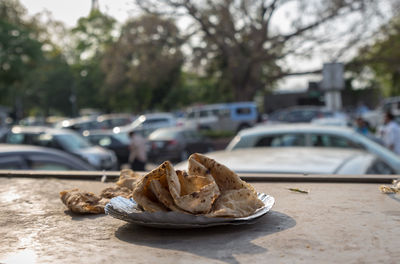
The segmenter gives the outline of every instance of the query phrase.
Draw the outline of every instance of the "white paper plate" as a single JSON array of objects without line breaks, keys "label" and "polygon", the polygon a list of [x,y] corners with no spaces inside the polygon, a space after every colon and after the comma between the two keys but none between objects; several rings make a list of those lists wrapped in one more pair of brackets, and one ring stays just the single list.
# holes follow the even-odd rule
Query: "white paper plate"
[{"label": "white paper plate", "polygon": [[197,228],[221,225],[231,225],[252,224],[260,217],[268,212],[272,207],[275,201],[274,197],[262,193],[258,193],[258,197],[264,204],[264,206],[260,208],[253,214],[249,216],[241,218],[209,217],[198,215],[187,214],[173,211],[163,212],[153,212],[153,213],[142,211],[133,199],[127,199],[119,196],[111,199],[105,208],[105,213],[115,218],[141,225],[162,228]]}]

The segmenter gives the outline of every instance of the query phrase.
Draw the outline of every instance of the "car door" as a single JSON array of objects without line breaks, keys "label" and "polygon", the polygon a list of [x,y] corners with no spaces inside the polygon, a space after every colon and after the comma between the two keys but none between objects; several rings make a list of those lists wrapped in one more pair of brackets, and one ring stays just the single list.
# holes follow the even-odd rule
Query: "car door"
[{"label": "car door", "polygon": [[13,170],[28,169],[27,165],[23,157],[19,155],[7,154],[8,155],[0,156],[0,170]]}]

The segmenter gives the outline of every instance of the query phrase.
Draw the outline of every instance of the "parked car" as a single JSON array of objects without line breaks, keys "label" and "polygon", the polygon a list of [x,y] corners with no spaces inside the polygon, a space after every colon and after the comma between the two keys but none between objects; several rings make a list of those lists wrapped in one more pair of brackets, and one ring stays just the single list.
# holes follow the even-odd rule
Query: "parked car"
[{"label": "parked car", "polygon": [[90,116],[84,116],[86,117],[81,117],[63,120],[56,123],[55,123],[54,127],[57,128],[71,129],[81,133],[86,130],[91,130],[100,128],[98,123],[96,117]]},{"label": "parked car", "polygon": [[128,133],[131,131],[135,131],[145,137],[146,137],[152,132],[159,128],[172,127],[177,125],[177,121],[174,115],[170,113],[154,113],[150,114],[140,115],[134,122],[129,125],[120,127],[119,131]]},{"label": "parked car", "polygon": [[333,126],[321,126],[310,124],[287,124],[285,125],[267,125],[259,126],[242,131],[236,135],[228,145],[226,149],[228,151],[241,148],[270,147],[299,147],[303,146],[316,147],[341,148],[360,149],[365,150],[373,154],[396,170],[400,170],[400,157],[391,151],[369,138],[358,133],[353,128]]},{"label": "parked car", "polygon": [[237,103],[215,104],[205,105],[193,107],[188,110],[184,122],[183,120],[185,126],[195,129],[213,130],[222,131],[231,131],[235,132],[252,126],[256,124],[258,119],[258,113],[256,105],[254,102],[235,102]]},{"label": "parked car", "polygon": [[97,127],[101,129],[113,129],[114,127],[118,127],[125,126],[131,124],[134,120],[133,116],[129,114],[117,113],[115,114],[107,114],[101,115],[96,118],[97,123],[98,121]]},{"label": "parked car", "polygon": [[[352,175],[375,174],[399,174],[400,170],[393,168],[378,158],[374,155],[362,150],[352,149],[324,148],[300,147],[291,147],[278,149],[270,147],[259,148],[239,149],[231,151],[220,151],[207,153],[207,156],[226,166],[234,171],[238,173],[275,173],[298,174],[333,174]],[[174,169],[187,170],[187,161],[176,165]]]},{"label": "parked car", "polygon": [[213,143],[197,131],[189,128],[177,127],[170,128],[161,128],[151,133],[148,138],[149,150],[148,154],[149,160],[158,163],[166,160],[177,161],[186,160],[190,154],[197,152],[203,153],[208,152],[213,150]]},{"label": "parked car", "polygon": [[119,165],[121,165],[128,162],[129,155],[130,151],[129,148],[130,142],[128,134],[121,132],[117,133],[112,130],[92,130],[90,131],[85,131],[83,134],[84,137],[93,144],[112,150],[116,154],[118,161]]},{"label": "parked car", "polygon": [[114,170],[118,169],[117,164],[117,159],[114,153],[111,151],[98,146],[94,146],[79,134],[74,131],[66,129],[57,129],[45,127],[25,127],[15,126],[7,132],[2,141],[5,143],[14,144],[24,144],[35,145],[59,149],[81,158],[89,163],[98,170]]},{"label": "parked car", "polygon": [[0,169],[5,170],[87,170],[95,170],[95,168],[87,163],[76,157],[64,152],[53,149],[35,146],[8,144],[0,144]]},{"label": "parked car", "polygon": [[329,110],[323,107],[317,106],[296,106],[278,110],[274,112],[269,115],[266,123],[270,124],[283,123],[307,123],[320,118],[324,118],[324,119],[328,118],[336,121],[337,123],[339,119],[343,123],[347,124],[349,121],[347,115],[343,113]]}]

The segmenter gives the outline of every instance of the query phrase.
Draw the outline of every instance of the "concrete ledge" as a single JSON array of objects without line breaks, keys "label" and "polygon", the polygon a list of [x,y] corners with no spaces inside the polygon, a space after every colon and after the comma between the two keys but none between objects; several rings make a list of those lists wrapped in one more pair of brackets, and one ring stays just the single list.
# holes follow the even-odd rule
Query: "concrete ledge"
[{"label": "concrete ledge", "polygon": [[[252,173],[239,173],[239,175],[243,180],[251,182],[324,182],[341,183],[339,182],[348,183],[390,183],[395,179],[400,178],[400,175],[320,175],[298,174],[274,174]],[[11,177],[34,178],[55,178],[62,179],[85,180],[100,180],[103,176],[107,180],[113,180],[118,178],[120,173],[119,171],[42,171],[20,170],[0,170],[0,177]],[[138,172],[143,174],[144,172]]]}]

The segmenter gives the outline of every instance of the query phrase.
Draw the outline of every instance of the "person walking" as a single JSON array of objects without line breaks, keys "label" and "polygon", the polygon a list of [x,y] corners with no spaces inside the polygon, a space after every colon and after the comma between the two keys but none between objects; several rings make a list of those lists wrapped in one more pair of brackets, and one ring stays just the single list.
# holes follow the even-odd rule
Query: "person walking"
[{"label": "person walking", "polygon": [[129,161],[132,170],[137,171],[145,171],[145,168],[147,160],[146,145],[146,141],[141,135],[134,131],[130,131],[132,132],[129,132],[130,142],[130,147],[129,145],[130,150]]},{"label": "person walking", "polygon": [[369,136],[370,135],[370,131],[368,123],[363,119],[361,117],[357,117],[359,118],[356,118],[356,131],[361,134],[365,136]]},{"label": "person walking", "polygon": [[394,120],[394,115],[389,112],[385,113],[384,126],[382,130],[382,139],[384,143],[385,146],[397,154],[400,155],[400,127]]}]

